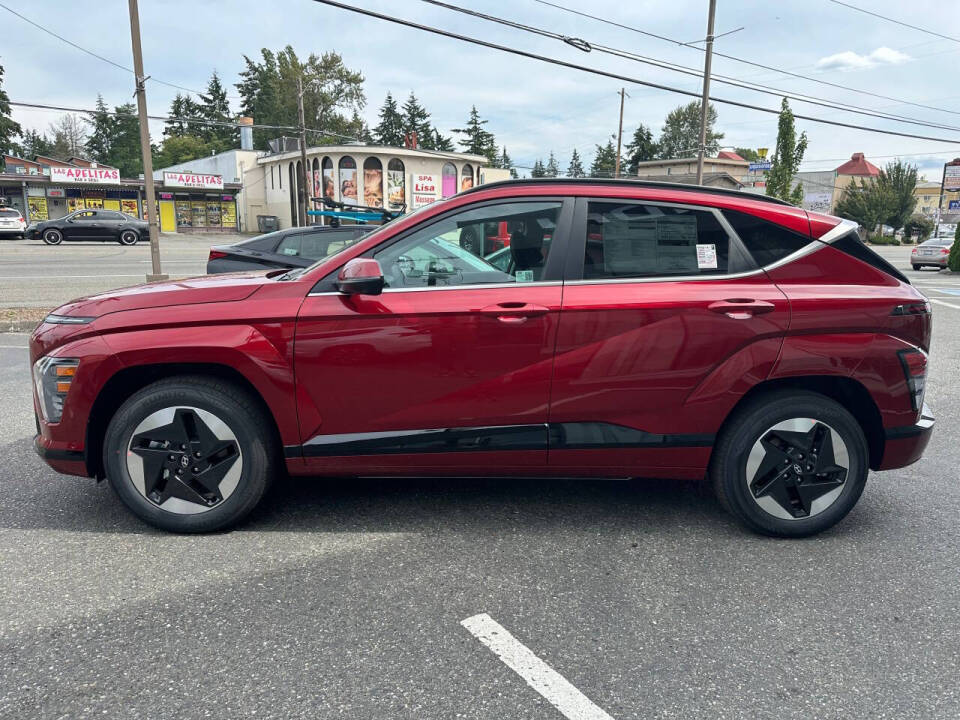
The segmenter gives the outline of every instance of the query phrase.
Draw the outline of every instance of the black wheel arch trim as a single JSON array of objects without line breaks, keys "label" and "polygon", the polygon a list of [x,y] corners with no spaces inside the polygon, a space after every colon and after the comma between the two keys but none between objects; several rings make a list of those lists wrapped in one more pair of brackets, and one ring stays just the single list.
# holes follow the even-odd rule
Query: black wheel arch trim
[{"label": "black wheel arch trim", "polygon": [[36,435],[34,439],[34,447],[37,454],[45,460],[62,461],[86,462],[86,455],[85,451],[81,451],[57,449],[46,448],[39,443],[40,436]]}]

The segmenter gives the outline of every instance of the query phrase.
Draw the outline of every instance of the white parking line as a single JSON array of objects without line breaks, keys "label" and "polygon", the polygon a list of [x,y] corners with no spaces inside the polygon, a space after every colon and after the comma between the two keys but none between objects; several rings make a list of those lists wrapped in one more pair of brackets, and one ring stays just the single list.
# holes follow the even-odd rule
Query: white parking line
[{"label": "white parking line", "polygon": [[936,298],[927,298],[930,302],[946,306],[951,308],[960,310],[960,305],[952,303],[947,302]]},{"label": "white parking line", "polygon": [[501,660],[566,717],[572,720],[614,720],[611,716],[597,706],[568,681],[539,658],[485,612],[460,621],[462,625]]}]

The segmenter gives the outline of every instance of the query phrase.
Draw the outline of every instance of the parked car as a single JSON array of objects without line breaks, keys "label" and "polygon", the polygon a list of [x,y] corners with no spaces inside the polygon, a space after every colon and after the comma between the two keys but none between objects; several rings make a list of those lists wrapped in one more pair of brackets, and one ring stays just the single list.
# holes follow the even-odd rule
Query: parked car
[{"label": "parked car", "polygon": [[[239,273],[141,285],[74,301],[52,312],[30,337],[38,452],[57,471],[106,479],[132,512],[161,529],[184,532],[210,531],[239,522],[260,500],[272,480],[285,470],[295,476],[647,476],[711,480],[723,505],[748,527],[770,535],[805,536],[832,526],[852,510],[871,470],[899,469],[921,458],[935,423],[924,402],[932,307],[901,273],[858,240],[855,223],[797,208],[761,195],[640,181],[538,179],[486,184],[433,203],[373,231],[345,249],[306,268],[274,273]],[[510,222],[510,262],[497,266],[461,247],[461,234],[487,222]]]},{"label": "parked car", "polygon": [[270,233],[230,245],[218,245],[210,248],[206,273],[212,274],[250,270],[307,267],[316,261],[342,249],[377,227],[372,225],[351,225],[339,227],[319,226],[287,229]]},{"label": "parked car", "polygon": [[0,237],[12,237],[23,238],[25,233],[26,225],[25,221],[19,210],[9,207],[0,207]]},{"label": "parked car", "polygon": [[148,237],[148,222],[139,219],[118,211],[99,209],[87,209],[75,211],[61,218],[31,224],[26,231],[28,237],[42,239],[47,245],[58,245],[65,241],[116,241],[123,245],[135,245],[139,240]]},{"label": "parked car", "polygon": [[930,266],[940,269],[946,268],[949,255],[953,242],[952,238],[938,238],[929,239],[914,247],[911,252],[911,265],[914,270],[919,270],[923,267]]}]

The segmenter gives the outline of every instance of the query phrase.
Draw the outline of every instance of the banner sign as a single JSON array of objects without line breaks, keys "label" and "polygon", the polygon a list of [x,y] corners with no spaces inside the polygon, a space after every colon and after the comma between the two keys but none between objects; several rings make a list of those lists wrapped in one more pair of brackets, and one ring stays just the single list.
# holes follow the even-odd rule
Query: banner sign
[{"label": "banner sign", "polygon": [[437,198],[437,184],[435,175],[421,174],[412,174],[412,209],[416,209],[434,202]]},{"label": "banner sign", "polygon": [[948,209],[951,211],[960,211],[960,200],[952,200],[948,202]]},{"label": "banner sign", "polygon": [[748,172],[765,171],[769,171],[772,167],[772,162],[769,161],[750,163],[748,167]]},{"label": "banner sign", "polygon": [[945,167],[943,188],[948,191],[960,189],[960,165],[948,165]]},{"label": "banner sign", "polygon": [[108,168],[84,168],[62,167],[50,167],[50,182],[63,183],[100,184],[113,184],[118,185],[120,181],[120,173],[118,169]]},{"label": "banner sign", "polygon": [[190,188],[223,190],[223,175],[203,174],[164,171],[163,176],[163,182],[165,187],[177,187]]}]

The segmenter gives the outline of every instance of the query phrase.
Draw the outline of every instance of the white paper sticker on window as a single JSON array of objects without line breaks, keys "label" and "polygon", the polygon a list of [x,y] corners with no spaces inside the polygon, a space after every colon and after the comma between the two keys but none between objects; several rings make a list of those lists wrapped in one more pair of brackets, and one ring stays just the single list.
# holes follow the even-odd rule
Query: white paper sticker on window
[{"label": "white paper sticker on window", "polygon": [[534,274],[532,270],[518,270],[515,277],[517,283],[526,283],[534,281]]},{"label": "white paper sticker on window", "polygon": [[697,265],[699,269],[717,269],[717,257],[715,244],[696,244]]}]

